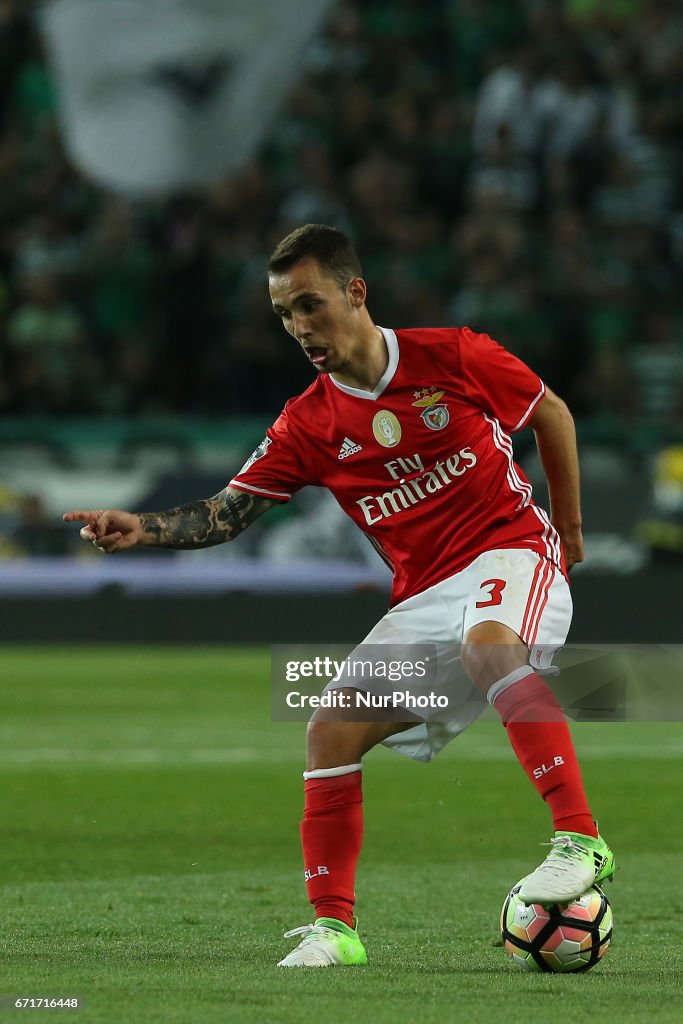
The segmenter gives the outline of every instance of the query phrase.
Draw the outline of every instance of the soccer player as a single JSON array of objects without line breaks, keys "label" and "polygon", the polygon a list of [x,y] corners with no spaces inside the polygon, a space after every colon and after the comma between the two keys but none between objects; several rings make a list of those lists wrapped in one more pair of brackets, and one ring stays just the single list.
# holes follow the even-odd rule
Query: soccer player
[{"label": "soccer player", "polygon": [[[251,458],[220,494],[164,512],[133,514],[117,510],[70,511],[63,518],[83,522],[81,537],[109,553],[143,545],[192,550],[232,540],[269,509],[307,484],[327,487],[394,571],[390,610],[365,640],[368,644],[433,643],[458,655],[469,679],[499,713],[515,753],[533,786],[548,805],[555,831],[547,858],[525,880],[520,895],[528,903],[567,903],[614,874],[614,857],[598,831],[586,797],[569,729],[556,698],[536,670],[549,670],[553,654],[565,642],[572,610],[566,571],[583,558],[577,453],[573,420],[565,404],[523,363],[485,335],[464,328],[393,330],[375,326],[366,305],[366,285],[357,255],[345,234],[325,225],[305,225],[279,242],[268,264],[271,305],[318,374],[305,393],[289,401]],[[354,883],[363,830],[361,776],[363,755],[380,742],[427,760],[469,721],[419,721],[404,712],[401,721],[351,721],[334,707],[316,710],[309,723],[301,832],[307,892],[316,914],[314,922],[285,934],[301,938],[279,967],[361,964],[367,961],[354,914]],[[534,431],[549,490],[552,517],[533,502],[529,483],[514,462],[509,434],[528,426]],[[438,671],[445,686],[456,667],[455,657],[443,656]],[[342,675],[328,686],[352,694]]]}]

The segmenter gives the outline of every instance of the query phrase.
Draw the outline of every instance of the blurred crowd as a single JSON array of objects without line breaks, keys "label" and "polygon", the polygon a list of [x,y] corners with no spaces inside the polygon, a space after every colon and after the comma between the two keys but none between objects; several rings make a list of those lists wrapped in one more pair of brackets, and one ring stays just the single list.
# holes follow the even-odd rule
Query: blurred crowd
[{"label": "blurred crowd", "polygon": [[270,310],[263,271],[268,254],[280,238],[298,224],[323,221],[350,231],[357,244],[369,285],[369,308],[376,321],[387,326],[466,324],[487,332],[524,358],[582,415],[602,416],[666,434],[683,426],[683,150],[683,5],[677,0],[350,0],[334,7],[325,34],[310,47],[300,74],[256,158],[238,174],[203,191],[154,202],[128,201],[89,184],[70,164],[60,138],[55,87],[29,5],[19,0],[0,0],[0,413],[7,414],[189,413],[276,413],[287,398],[310,383],[310,368]]}]

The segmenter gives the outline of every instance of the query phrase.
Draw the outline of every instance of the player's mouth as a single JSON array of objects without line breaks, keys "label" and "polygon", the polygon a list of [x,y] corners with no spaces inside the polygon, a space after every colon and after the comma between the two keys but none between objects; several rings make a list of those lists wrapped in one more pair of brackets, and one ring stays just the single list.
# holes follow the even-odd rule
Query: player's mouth
[{"label": "player's mouth", "polygon": [[322,367],[328,358],[329,353],[327,349],[314,346],[305,348],[306,354],[311,363],[318,367]]}]

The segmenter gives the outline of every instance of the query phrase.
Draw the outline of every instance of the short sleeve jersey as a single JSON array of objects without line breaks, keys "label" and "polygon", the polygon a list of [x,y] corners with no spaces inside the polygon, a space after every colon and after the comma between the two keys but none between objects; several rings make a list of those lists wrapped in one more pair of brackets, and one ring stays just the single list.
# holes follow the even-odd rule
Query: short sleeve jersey
[{"label": "short sleeve jersey", "polygon": [[563,569],[561,545],[545,511],[533,502],[531,485],[514,461],[510,434],[525,427],[545,392],[545,385],[530,368],[487,336],[463,329],[383,330],[389,354],[388,367],[373,393],[351,388],[322,373],[302,395],[290,400],[257,449],[229,486],[285,502],[303,485],[325,486],[370,540],[393,572],[392,606],[459,572],[484,551],[502,548],[531,548]]}]

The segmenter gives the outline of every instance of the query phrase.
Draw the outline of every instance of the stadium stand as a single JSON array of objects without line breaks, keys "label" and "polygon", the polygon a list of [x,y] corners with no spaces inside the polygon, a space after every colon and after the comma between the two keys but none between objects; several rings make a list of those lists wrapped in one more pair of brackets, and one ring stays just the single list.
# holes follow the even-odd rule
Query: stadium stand
[{"label": "stadium stand", "polygon": [[332,222],[352,232],[363,255],[373,317],[392,326],[462,323],[487,331],[530,363],[573,407],[584,439],[623,458],[622,478],[661,447],[683,441],[683,312],[679,282],[683,264],[682,128],[683,124],[683,12],[676,0],[573,0],[502,5],[491,0],[347,0],[336,5],[258,156],[239,173],[206,189],[160,201],[128,201],[89,184],[70,164],[60,138],[55,85],[41,43],[35,8],[19,0],[3,0],[0,9],[0,411],[4,456],[10,441],[42,447],[39,457],[57,471],[74,459],[54,428],[41,436],[37,424],[87,417],[90,422],[127,424],[116,455],[122,473],[162,434],[173,449],[169,467],[183,464],[197,418],[250,417],[265,425],[289,396],[308,385],[311,369],[297,356],[269,308],[262,266],[275,241],[302,221]]}]

